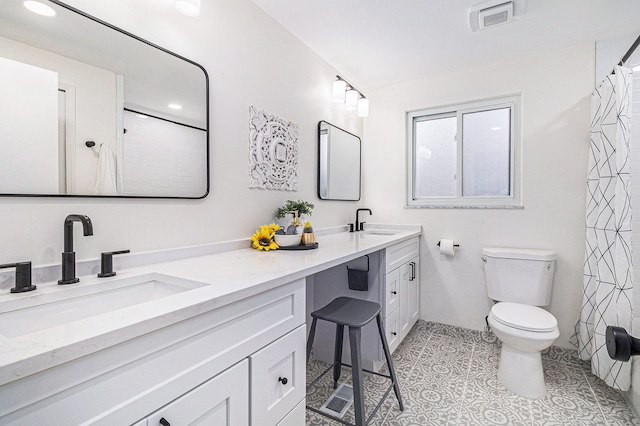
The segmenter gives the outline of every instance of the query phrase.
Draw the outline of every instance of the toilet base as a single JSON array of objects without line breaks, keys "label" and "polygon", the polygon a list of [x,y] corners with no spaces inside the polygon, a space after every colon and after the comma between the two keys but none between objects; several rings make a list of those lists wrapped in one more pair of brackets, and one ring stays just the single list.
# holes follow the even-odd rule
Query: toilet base
[{"label": "toilet base", "polygon": [[507,389],[516,394],[527,398],[534,399],[543,398],[546,394],[546,389],[540,352],[525,352],[517,350],[505,345],[503,341],[497,377],[498,379]]}]

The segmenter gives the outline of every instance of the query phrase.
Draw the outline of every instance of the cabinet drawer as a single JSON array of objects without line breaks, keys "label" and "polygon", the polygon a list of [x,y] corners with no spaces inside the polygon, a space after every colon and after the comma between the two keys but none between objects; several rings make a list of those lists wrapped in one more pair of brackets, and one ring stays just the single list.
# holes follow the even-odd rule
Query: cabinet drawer
[{"label": "cabinet drawer", "polygon": [[385,275],[384,283],[384,287],[385,291],[384,298],[383,311],[382,316],[386,317],[392,312],[398,308],[399,304],[399,293],[400,273],[400,269],[397,269]]},{"label": "cabinet drawer", "polygon": [[400,342],[400,337],[399,312],[399,308],[388,315],[385,319],[385,331],[387,342],[389,346],[390,352],[393,353]]},{"label": "cabinet drawer", "polygon": [[289,413],[298,403],[304,399],[306,390],[306,353],[305,349],[306,327],[303,325],[257,352],[250,357],[251,373],[251,421],[254,426],[266,426],[275,425]]},{"label": "cabinet drawer", "polygon": [[419,254],[419,238],[416,237],[411,239],[386,248],[385,253],[385,273],[391,272]]},{"label": "cabinet drawer", "polygon": [[211,425],[244,426],[249,424],[248,387],[248,360],[243,361],[204,383],[161,409],[136,425],[156,426],[161,425],[160,420],[164,418],[166,423],[173,425]]}]

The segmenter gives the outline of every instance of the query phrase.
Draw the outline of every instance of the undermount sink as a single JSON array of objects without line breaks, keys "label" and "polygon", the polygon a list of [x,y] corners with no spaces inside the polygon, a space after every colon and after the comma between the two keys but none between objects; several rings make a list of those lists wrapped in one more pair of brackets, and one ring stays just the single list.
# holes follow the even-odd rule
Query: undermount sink
[{"label": "undermount sink", "polygon": [[13,338],[49,328],[147,302],[205,286],[205,284],[156,273],[151,273],[138,276],[121,278],[84,285],[81,283],[69,288],[59,287],[50,292],[30,295],[22,298],[0,301],[0,334],[8,338]]},{"label": "undermount sink", "polygon": [[375,235],[394,235],[402,231],[383,229],[371,229],[366,231],[365,232],[365,233]]}]

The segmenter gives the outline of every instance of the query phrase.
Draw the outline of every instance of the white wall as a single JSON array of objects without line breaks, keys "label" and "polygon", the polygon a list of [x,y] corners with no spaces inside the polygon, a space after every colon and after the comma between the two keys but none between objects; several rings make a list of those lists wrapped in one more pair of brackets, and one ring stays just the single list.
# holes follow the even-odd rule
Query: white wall
[{"label": "white wall", "polygon": [[[424,232],[421,245],[421,319],[481,330],[491,305],[486,294],[480,257],[482,247],[489,246],[544,248],[554,250],[558,256],[555,283],[550,310],[558,319],[561,333],[556,345],[568,347],[581,302],[582,270],[584,252],[585,186],[590,120],[590,94],[594,85],[594,45],[588,44],[565,50],[461,72],[453,70],[450,74],[366,92],[371,101],[370,117],[364,123],[363,152],[364,202],[373,209],[375,220],[421,224]],[[405,209],[406,167],[406,112],[416,110],[522,92],[522,176],[524,209]],[[436,245],[441,238],[452,238],[462,246],[453,259],[441,256]]]},{"label": "white wall", "polygon": [[[288,199],[303,199],[317,204],[310,221],[318,228],[343,224],[353,220],[357,202],[319,201],[316,196],[317,126],[319,120],[326,120],[355,134],[362,135],[362,120],[331,101],[331,84],[338,72],[276,23],[249,0],[208,0],[203,2],[200,18],[189,18],[176,13],[172,0],[112,0],[106,3],[87,0],[68,0],[69,4],[199,63],[207,69],[210,79],[211,193],[204,200],[162,200],[0,197],[0,262],[31,260],[37,265],[60,262],[63,242],[63,219],[70,213],[87,214],[94,221],[94,237],[84,237],[76,231],[75,246],[78,259],[98,258],[101,251],[127,248],[137,252],[249,237],[259,225],[273,221],[273,212]],[[297,123],[300,129],[299,162],[299,190],[295,192],[248,189],[249,107],[252,105]]]}]

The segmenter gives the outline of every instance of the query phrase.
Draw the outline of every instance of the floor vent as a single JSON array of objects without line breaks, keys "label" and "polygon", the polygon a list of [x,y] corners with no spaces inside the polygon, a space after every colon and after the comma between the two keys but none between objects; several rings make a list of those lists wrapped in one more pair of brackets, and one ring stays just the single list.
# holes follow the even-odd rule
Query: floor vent
[{"label": "floor vent", "polygon": [[353,402],[353,387],[344,383],[339,385],[329,398],[319,409],[320,411],[337,417],[342,418]]}]

